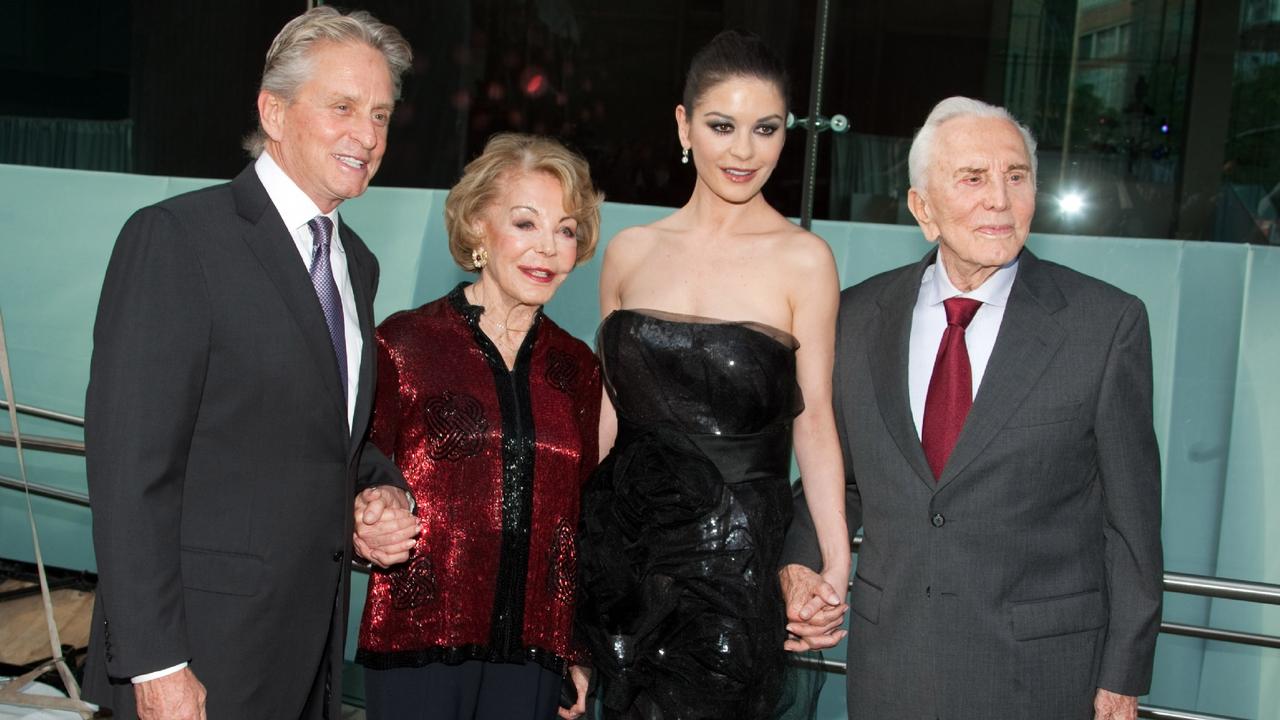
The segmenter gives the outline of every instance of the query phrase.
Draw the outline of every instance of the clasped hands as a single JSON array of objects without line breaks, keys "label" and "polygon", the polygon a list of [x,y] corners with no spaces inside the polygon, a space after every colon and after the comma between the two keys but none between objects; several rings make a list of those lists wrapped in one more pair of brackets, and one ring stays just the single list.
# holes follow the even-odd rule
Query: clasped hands
[{"label": "clasped hands", "polygon": [[366,489],[357,494],[354,505],[354,521],[353,544],[357,554],[376,565],[385,568],[408,560],[416,543],[420,528],[418,519],[411,513],[408,498],[404,490],[391,485],[378,485]]},{"label": "clasped hands", "polygon": [[848,605],[844,602],[845,584],[837,589],[831,581],[809,568],[799,564],[788,564],[778,572],[786,608],[788,637],[784,644],[786,650],[796,652],[825,649],[835,646],[848,632],[841,628]]}]

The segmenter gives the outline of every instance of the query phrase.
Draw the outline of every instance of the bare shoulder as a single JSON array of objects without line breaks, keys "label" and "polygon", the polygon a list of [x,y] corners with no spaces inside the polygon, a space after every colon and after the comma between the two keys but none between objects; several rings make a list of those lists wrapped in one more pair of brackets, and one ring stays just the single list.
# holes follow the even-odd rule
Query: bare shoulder
[{"label": "bare shoulder", "polygon": [[835,260],[829,244],[822,237],[789,222],[787,228],[780,230],[778,252],[781,260],[794,272],[808,274],[812,277],[811,273],[835,274]]},{"label": "bare shoulder", "polygon": [[605,250],[605,264],[614,267],[625,267],[632,266],[650,252],[657,240],[658,232],[651,226],[635,226],[622,230],[609,241]]}]

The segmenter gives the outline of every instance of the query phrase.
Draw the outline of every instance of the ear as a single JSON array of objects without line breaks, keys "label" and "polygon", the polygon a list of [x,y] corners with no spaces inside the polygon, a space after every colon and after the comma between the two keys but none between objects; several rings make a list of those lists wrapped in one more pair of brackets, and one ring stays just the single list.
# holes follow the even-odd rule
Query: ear
[{"label": "ear", "polygon": [[283,99],[263,89],[259,94],[257,102],[260,123],[267,136],[273,140],[279,142],[283,135],[286,103]]},{"label": "ear", "polygon": [[932,210],[926,197],[913,187],[908,191],[908,207],[922,231],[927,241],[935,242],[939,239],[941,234],[936,222],[932,216]]},{"label": "ear", "polygon": [[689,137],[690,124],[685,107],[681,103],[675,107],[675,116],[679,140],[682,148],[690,148],[691,144]]}]

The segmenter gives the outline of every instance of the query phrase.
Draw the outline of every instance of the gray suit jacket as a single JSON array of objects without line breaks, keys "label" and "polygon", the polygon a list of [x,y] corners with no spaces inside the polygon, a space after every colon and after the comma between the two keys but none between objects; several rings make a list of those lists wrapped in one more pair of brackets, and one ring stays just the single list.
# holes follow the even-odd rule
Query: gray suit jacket
[{"label": "gray suit jacket", "polygon": [[[910,325],[922,274],[935,257],[879,275],[844,291],[839,314],[834,381],[835,414],[844,452],[850,532],[865,530],[851,597],[848,686],[851,719],[1089,718],[1096,687],[1134,696],[1148,691],[1162,598],[1159,457],[1153,429],[1150,342],[1147,315],[1140,300],[1104,283],[1023,251],[995,346],[970,414],[940,479],[934,481],[912,421],[907,376]],[[811,521],[801,495],[783,561],[819,565]]]}]

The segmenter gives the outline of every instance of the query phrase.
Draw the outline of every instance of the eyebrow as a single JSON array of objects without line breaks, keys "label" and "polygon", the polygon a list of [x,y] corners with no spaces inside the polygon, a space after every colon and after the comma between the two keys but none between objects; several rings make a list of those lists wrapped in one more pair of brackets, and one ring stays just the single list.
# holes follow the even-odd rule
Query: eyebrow
[{"label": "eyebrow", "polygon": [[[530,206],[524,205],[516,205],[511,207],[512,211],[523,209],[532,212],[533,214],[541,216],[542,214],[540,211]],[[561,218],[558,222],[562,222],[566,220],[574,220],[576,223],[577,218],[571,214],[567,214]]]},{"label": "eyebrow", "polygon": [[[733,121],[737,120],[731,115],[717,111],[709,111],[703,114],[703,118],[719,118]],[[755,122],[759,123],[771,120],[781,122],[783,117],[775,113],[757,119]]]},{"label": "eyebrow", "polygon": [[[952,174],[956,176],[973,174],[980,175],[985,175],[990,171],[985,167],[960,167]],[[1008,166],[1005,171],[1019,171],[1030,172],[1030,165],[1022,163],[1016,163]]]},{"label": "eyebrow", "polygon": [[[329,103],[342,102],[349,104],[358,104],[361,100],[357,97],[349,93],[340,91],[332,94],[329,99]],[[373,109],[391,111],[395,109],[395,101],[387,103],[373,104]]]}]

